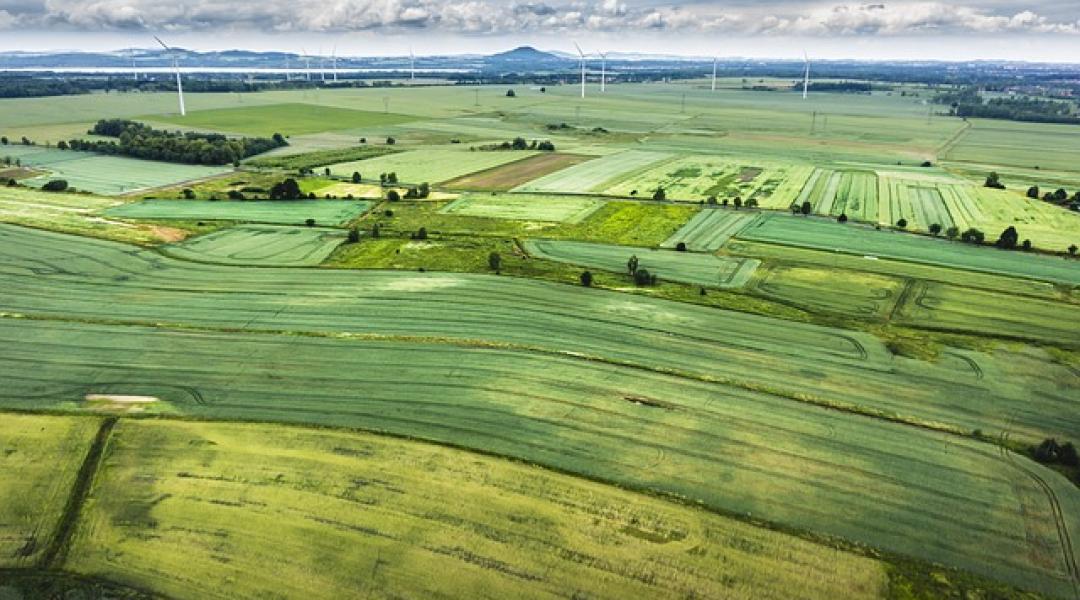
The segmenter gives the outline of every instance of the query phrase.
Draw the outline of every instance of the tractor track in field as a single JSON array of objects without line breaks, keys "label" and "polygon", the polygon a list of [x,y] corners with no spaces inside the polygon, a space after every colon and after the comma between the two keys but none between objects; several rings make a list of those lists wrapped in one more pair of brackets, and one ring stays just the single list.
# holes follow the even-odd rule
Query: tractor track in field
[{"label": "tractor track in field", "polygon": [[1080,568],[1077,563],[1067,523],[1058,498],[1052,487],[1037,473],[1033,470],[1016,461],[1014,454],[1007,446],[1009,432],[1004,432],[1001,436],[999,446],[999,453],[1012,466],[1032,479],[1047,497],[1062,550],[1062,557],[1065,564],[1066,573],[1072,585],[1074,599],[1080,600]]},{"label": "tractor track in field", "polygon": [[77,474],[75,481],[53,538],[39,560],[38,568],[46,570],[58,570],[62,566],[82,508],[89,494],[106,446],[118,419],[114,416],[103,420]]}]

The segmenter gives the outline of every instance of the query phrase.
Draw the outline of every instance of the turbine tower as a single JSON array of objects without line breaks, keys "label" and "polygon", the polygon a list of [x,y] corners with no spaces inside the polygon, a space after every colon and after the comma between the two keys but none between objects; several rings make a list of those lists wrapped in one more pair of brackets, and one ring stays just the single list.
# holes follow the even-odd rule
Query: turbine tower
[{"label": "turbine tower", "polygon": [[332,74],[333,82],[337,83],[338,79],[337,59],[336,50],[336,44],[335,44],[332,51]]},{"label": "turbine tower", "polygon": [[810,64],[808,56],[804,50],[804,58],[805,66],[803,86],[803,94],[802,96],[805,101],[808,97],[808,89],[810,78]]},{"label": "turbine tower", "polygon": [[175,51],[164,43],[161,39],[154,35],[154,39],[168,52],[172,59],[178,91],[178,98],[180,115],[185,116],[186,112],[183,94],[181,74],[178,65],[178,57]]},{"label": "turbine tower", "polygon": [[302,57],[304,61],[305,67],[305,80],[309,82],[311,78],[310,55],[307,54],[306,49],[302,48]]},{"label": "turbine tower", "polygon": [[597,52],[601,58],[601,88],[600,90],[602,93],[606,91],[606,63],[607,53]]},{"label": "turbine tower", "polygon": [[717,77],[718,61],[718,57],[714,57],[713,66],[712,76],[711,91],[715,92],[717,87]]},{"label": "turbine tower", "polygon": [[581,82],[581,97],[583,100],[586,96],[586,70],[585,55],[580,46],[575,42],[573,43],[579,54],[580,60]]},{"label": "turbine tower", "polygon": [[415,82],[415,55],[413,50],[410,45],[410,83]]}]

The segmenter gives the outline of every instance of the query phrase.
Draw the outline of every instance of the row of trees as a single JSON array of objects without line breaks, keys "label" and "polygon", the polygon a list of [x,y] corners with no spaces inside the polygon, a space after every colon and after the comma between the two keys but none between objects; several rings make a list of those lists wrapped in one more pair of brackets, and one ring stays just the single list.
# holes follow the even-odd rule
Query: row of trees
[{"label": "row of trees", "polygon": [[[484,145],[479,147],[480,150],[489,151],[515,151],[534,150],[554,152],[556,148],[553,143],[547,140],[539,141],[535,139],[530,142],[521,137],[516,137],[511,141],[507,141],[497,144]],[[472,147],[471,150],[476,150],[478,147]]]},{"label": "row of trees", "polygon": [[1036,185],[1029,187],[1026,194],[1028,198],[1035,199],[1040,199],[1049,203],[1061,205],[1071,204],[1076,205],[1080,204],[1080,189],[1070,197],[1067,191],[1063,188],[1059,188],[1052,192],[1048,191],[1040,195],[1040,187]]},{"label": "row of trees", "polygon": [[977,87],[969,86],[963,88],[938,94],[934,99],[934,103],[949,105],[951,115],[966,118],[983,118],[1031,122],[1080,124],[1080,118],[1077,114],[1076,107],[1068,102],[1023,96],[1017,97],[1001,97],[984,100]]},{"label": "row of trees", "polygon": [[276,133],[270,138],[243,138],[231,139],[223,135],[189,132],[171,132],[152,128],[144,124],[124,119],[99,120],[88,134],[116,138],[116,141],[73,140],[56,144],[58,148],[128,156],[145,159],[191,164],[216,165],[237,164],[242,159],[289,144],[281,134]]}]

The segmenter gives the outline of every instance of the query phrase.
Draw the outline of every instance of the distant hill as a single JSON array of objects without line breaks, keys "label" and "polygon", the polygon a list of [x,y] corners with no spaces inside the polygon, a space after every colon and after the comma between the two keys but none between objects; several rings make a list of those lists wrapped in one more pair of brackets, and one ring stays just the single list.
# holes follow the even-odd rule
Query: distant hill
[{"label": "distant hill", "polygon": [[488,70],[509,71],[528,69],[532,70],[555,69],[564,67],[571,62],[564,58],[553,54],[537,50],[529,46],[522,46],[509,51],[490,55],[484,59],[485,66]]}]

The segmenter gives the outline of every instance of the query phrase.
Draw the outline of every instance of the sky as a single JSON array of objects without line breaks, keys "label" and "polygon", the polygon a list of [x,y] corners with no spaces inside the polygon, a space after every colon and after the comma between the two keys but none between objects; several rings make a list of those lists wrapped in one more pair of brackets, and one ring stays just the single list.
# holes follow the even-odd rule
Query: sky
[{"label": "sky", "polygon": [[173,45],[196,50],[246,49],[319,52],[361,56],[416,54],[463,54],[496,52],[522,45],[570,52],[577,40],[585,49],[701,56],[783,58],[800,57],[804,50],[817,58],[977,60],[998,59],[1080,63],[1080,0],[992,0],[865,2],[785,0],[745,1],[611,0],[0,0],[0,50],[107,50],[151,46],[157,34]]}]

